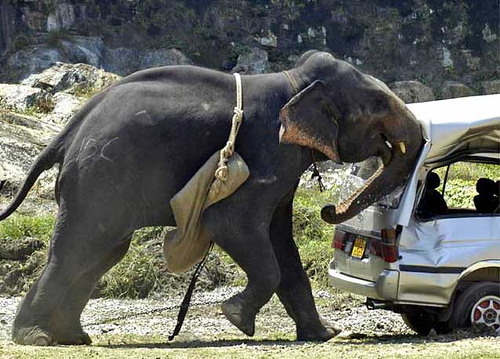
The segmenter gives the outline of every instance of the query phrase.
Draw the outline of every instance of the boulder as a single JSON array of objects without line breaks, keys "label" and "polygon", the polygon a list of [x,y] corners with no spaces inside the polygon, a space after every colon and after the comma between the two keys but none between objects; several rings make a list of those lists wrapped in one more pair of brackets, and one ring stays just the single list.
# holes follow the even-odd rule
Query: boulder
[{"label": "boulder", "polygon": [[54,63],[68,61],[67,56],[63,53],[61,49],[43,46],[30,47],[16,52],[7,58],[7,66],[12,73],[15,74],[14,78],[23,79],[33,73],[37,73],[46,69],[56,64]]},{"label": "boulder", "polygon": [[483,81],[482,84],[484,94],[500,94],[500,79],[495,79],[497,80]]},{"label": "boulder", "polygon": [[84,100],[68,93],[60,92],[53,96],[52,100],[54,107],[53,111],[48,115],[44,119],[46,122],[62,126],[82,107]]},{"label": "boulder", "polygon": [[278,45],[278,39],[276,35],[273,32],[269,31],[265,32],[263,31],[260,35],[256,36],[254,36],[254,40],[258,42],[261,46],[273,48],[276,48]]},{"label": "boulder", "polygon": [[194,63],[180,51],[176,49],[156,49],[158,50],[146,51],[139,65],[139,70],[145,69],[153,67],[173,65],[186,65]]},{"label": "boulder", "polygon": [[0,84],[0,107],[16,111],[23,112],[31,108],[37,108],[47,110],[51,107],[51,95],[41,89],[25,85],[9,84]]},{"label": "boulder", "polygon": [[[53,127],[38,125],[36,118],[28,118],[26,116],[0,111],[0,182],[4,183],[0,192],[0,196],[6,196],[10,198],[18,190],[36,157],[49,142],[57,132]],[[53,198],[53,194],[54,183],[57,173],[57,169],[53,168],[43,173],[32,190],[30,198]],[[2,203],[6,203],[4,199],[2,199]],[[16,117],[20,117],[18,122]],[[28,123],[30,126],[23,125]]]},{"label": "boulder", "polygon": [[389,86],[394,93],[405,102],[407,103],[422,102],[435,100],[435,98],[432,89],[418,81],[401,81],[393,83]]},{"label": "boulder", "polygon": [[64,28],[68,28],[72,26],[75,22],[76,18],[75,13],[74,6],[69,4],[64,3],[60,3],[55,5],[53,11],[47,17],[46,24],[48,32],[49,31],[59,30]]},{"label": "boulder", "polygon": [[239,55],[238,57],[236,66],[230,71],[237,72],[245,74],[258,74],[265,73],[269,70],[268,53],[264,50],[257,48],[251,48],[250,51]]},{"label": "boulder", "polygon": [[52,93],[64,91],[70,93],[84,92],[89,93],[97,92],[118,80],[119,76],[116,75],[90,65],[81,63],[77,64],[58,63],[53,66],[40,73],[34,74],[22,81],[22,85],[27,85],[45,90]]},{"label": "boulder", "polygon": [[109,72],[123,76],[130,74],[134,72],[139,68],[140,58],[140,53],[138,50],[124,47],[120,47],[116,48],[106,48],[103,55],[102,65],[103,69]]},{"label": "boulder", "polygon": [[71,62],[75,63],[80,62],[92,65],[96,67],[100,67],[103,58],[104,46],[103,40],[99,37],[72,36],[70,40],[61,40],[61,46]]},{"label": "boulder", "polygon": [[455,98],[469,96],[473,95],[473,91],[467,86],[459,82],[453,81],[445,81],[441,90],[442,98],[448,99],[449,98]]},{"label": "boulder", "polygon": [[104,51],[104,43],[100,37],[94,37],[74,36],[68,39],[60,39],[56,45],[52,46],[42,46],[34,45],[15,52],[7,58],[6,64],[14,80],[24,79],[31,74],[40,72],[52,66],[58,62],[75,63],[86,63],[97,67],[101,65]]}]

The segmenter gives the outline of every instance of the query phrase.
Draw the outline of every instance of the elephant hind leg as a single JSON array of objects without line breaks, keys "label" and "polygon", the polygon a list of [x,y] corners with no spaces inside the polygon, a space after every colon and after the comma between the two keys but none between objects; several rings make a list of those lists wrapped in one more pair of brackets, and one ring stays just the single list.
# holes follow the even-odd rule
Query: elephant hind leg
[{"label": "elephant hind leg", "polygon": [[[59,342],[69,344],[85,344],[89,342],[89,337],[82,331],[79,319],[80,314],[87,302],[97,278],[124,255],[128,246],[119,241],[131,230],[125,230],[125,223],[120,223],[102,214],[80,214],[76,216],[70,216],[64,210],[59,215],[51,242],[48,261],[40,277],[28,292],[19,306],[14,322],[12,332],[12,338],[16,343],[31,345],[50,345]],[[117,248],[121,248],[119,256],[115,256],[112,251]],[[91,217],[95,215],[99,220]]]},{"label": "elephant hind leg", "polygon": [[55,312],[52,321],[51,326],[56,338],[58,344],[68,344],[72,345],[87,344],[91,344],[91,339],[84,331],[81,326],[80,317],[83,310],[90,298],[97,282],[103,275],[123,258],[128,251],[132,235],[128,235],[102,259],[94,268],[90,268],[77,279],[69,289],[58,311]]}]

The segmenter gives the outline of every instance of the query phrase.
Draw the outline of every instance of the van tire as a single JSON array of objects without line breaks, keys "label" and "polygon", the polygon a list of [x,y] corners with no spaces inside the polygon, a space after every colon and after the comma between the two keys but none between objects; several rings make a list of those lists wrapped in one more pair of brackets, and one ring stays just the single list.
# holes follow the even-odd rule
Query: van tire
[{"label": "van tire", "polygon": [[452,314],[450,320],[450,324],[453,329],[469,327],[471,326],[471,318],[473,307],[483,299],[493,298],[497,297],[500,301],[500,284],[495,282],[478,282],[470,285],[457,296]]},{"label": "van tire", "polygon": [[425,310],[421,308],[417,307],[417,308],[405,312],[401,314],[403,320],[408,327],[420,335],[425,336],[429,334],[433,328],[437,334],[448,334],[451,330],[447,322],[439,322],[437,314],[430,313]]}]

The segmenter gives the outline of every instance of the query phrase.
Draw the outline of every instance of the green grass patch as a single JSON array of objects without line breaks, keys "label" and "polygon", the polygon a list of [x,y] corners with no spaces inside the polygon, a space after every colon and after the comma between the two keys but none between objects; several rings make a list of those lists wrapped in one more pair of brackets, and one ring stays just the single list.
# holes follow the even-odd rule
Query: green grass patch
[{"label": "green grass patch", "polygon": [[0,222],[0,238],[6,238],[14,240],[19,239],[23,239],[28,237],[37,239],[45,243],[48,243],[55,223],[55,217],[51,215],[33,216],[21,215],[17,214],[4,221]]},{"label": "green grass patch", "polygon": [[331,241],[333,234],[334,226],[328,224],[321,219],[320,214],[321,209],[325,204],[329,203],[331,195],[330,191],[322,192],[316,189],[303,188],[299,188],[294,199],[293,230],[295,240],[299,250],[304,268],[310,279],[315,287],[324,288],[328,288],[328,283],[327,266],[333,255],[333,251],[331,247]]}]

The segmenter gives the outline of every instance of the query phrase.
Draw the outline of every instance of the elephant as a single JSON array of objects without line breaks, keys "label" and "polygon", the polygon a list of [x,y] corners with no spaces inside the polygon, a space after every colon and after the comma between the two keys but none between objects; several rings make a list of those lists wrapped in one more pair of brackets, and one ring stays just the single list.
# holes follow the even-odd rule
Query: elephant
[{"label": "elephant", "polygon": [[[20,303],[12,328],[12,338],[17,343],[30,345],[71,344],[90,344],[91,340],[81,327],[80,316],[99,278],[126,255],[134,231],[145,226],[176,226],[169,202],[210,156],[225,145],[230,128],[236,87],[233,75],[195,66],[166,66],[139,71],[126,77],[92,97],[38,156],[13,200],[0,214],[0,220],[7,218],[22,202],[40,174],[55,165],[60,165],[54,192],[59,208],[52,236],[47,263],[41,275]],[[250,173],[248,180],[230,196],[208,208],[203,215],[204,226],[212,241],[224,250],[245,272],[248,281],[244,290],[223,303],[221,309],[229,321],[248,336],[254,335],[256,314],[275,292],[296,325],[296,339],[306,341],[326,341],[340,332],[318,314],[311,289],[292,235],[293,198],[301,175],[314,161],[358,162],[372,156],[380,157],[384,165],[355,195],[340,205],[325,207],[322,216],[329,222],[338,223],[352,217],[402,183],[408,175],[423,144],[423,138],[420,126],[405,104],[380,81],[328,53],[310,50],[301,56],[293,68],[284,72],[242,76],[244,118],[236,142],[236,150],[247,163]]]}]

